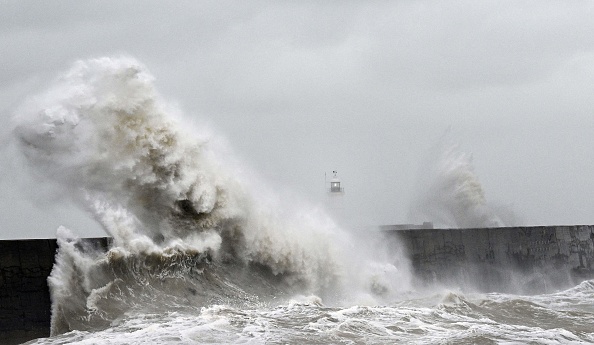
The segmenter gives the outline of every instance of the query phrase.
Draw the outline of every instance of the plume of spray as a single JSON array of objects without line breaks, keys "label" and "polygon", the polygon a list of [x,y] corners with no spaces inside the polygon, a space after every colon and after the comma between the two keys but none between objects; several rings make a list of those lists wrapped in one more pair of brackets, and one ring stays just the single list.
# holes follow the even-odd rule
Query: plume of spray
[{"label": "plume of spray", "polygon": [[[156,273],[137,259],[151,257],[165,267],[182,266],[190,273],[203,270],[207,262],[255,265],[278,277],[288,286],[298,286],[310,293],[330,292],[340,283],[359,273],[344,267],[342,261],[350,248],[349,236],[338,228],[332,220],[317,210],[279,210],[277,200],[260,185],[251,182],[224,160],[214,140],[187,125],[175,109],[168,107],[155,90],[151,74],[135,58],[103,58],[79,61],[47,91],[26,101],[15,111],[13,133],[18,145],[35,174],[45,181],[51,181],[91,214],[113,238],[114,246],[107,254],[86,254],[80,251],[71,232],[62,228],[58,233],[60,250],[49,282],[53,300],[52,331],[56,333],[83,328],[83,323],[95,316],[107,322],[122,313],[125,308],[103,307],[97,301],[116,298],[124,306],[127,302],[121,285],[132,275],[138,278],[131,283],[144,291],[147,285],[160,286],[160,293],[174,290],[171,285],[164,286],[163,279],[175,277],[177,273]],[[228,286],[210,275],[211,286]],[[142,271],[155,279],[150,285],[140,276]],[[187,289],[194,291],[207,289],[201,284]],[[364,258],[359,258],[357,268],[364,268]]]},{"label": "plume of spray", "polygon": [[472,155],[462,151],[459,145],[453,141],[451,131],[449,129],[432,148],[428,160],[420,169],[416,195],[411,204],[409,218],[415,222],[432,221],[437,227],[468,228],[509,226],[516,225],[511,222],[517,219],[511,211],[502,206],[494,207],[487,203],[484,190],[474,170]]}]

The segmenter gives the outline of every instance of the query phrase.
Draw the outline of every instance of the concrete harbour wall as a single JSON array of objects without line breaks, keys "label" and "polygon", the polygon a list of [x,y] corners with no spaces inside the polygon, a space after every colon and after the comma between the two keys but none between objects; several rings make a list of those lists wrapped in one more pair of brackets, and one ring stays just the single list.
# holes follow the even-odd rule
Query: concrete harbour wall
[{"label": "concrete harbour wall", "polygon": [[[53,266],[57,247],[56,239],[30,239],[26,240],[8,240],[0,241],[0,344],[4,345],[17,344],[36,338],[49,336],[51,313],[51,304],[47,280]],[[109,242],[107,238],[84,239],[94,248],[107,248]]]},{"label": "concrete harbour wall", "polygon": [[24,341],[30,339],[49,335],[50,306],[50,299],[47,284],[47,278],[52,268],[57,245],[55,239],[47,239],[43,240],[26,240],[0,241],[0,339],[11,339],[11,342]]},{"label": "concrete harbour wall", "polygon": [[594,225],[583,226],[551,226],[463,229],[383,230],[389,239],[396,240],[409,258],[417,280],[422,284],[439,284],[469,288],[486,292],[542,293],[573,286],[584,280],[594,278]]}]

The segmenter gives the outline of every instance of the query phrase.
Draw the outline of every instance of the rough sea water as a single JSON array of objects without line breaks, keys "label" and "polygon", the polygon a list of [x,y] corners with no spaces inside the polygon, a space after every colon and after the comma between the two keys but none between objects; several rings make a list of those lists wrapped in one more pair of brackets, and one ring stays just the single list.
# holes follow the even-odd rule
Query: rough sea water
[{"label": "rough sea water", "polygon": [[69,197],[90,213],[114,240],[107,252],[95,250],[77,239],[76,232],[62,227],[57,230],[59,249],[49,281],[52,303],[51,337],[30,342],[37,344],[242,344],[384,344],[388,343],[517,344],[574,344],[594,342],[594,282],[588,281],[564,291],[538,295],[518,295],[474,292],[466,287],[415,286],[408,263],[397,244],[388,244],[369,233],[362,239],[337,226],[323,211],[276,195],[237,162],[221,140],[187,120],[161,99],[146,68],[132,58],[102,58],[78,62],[43,93],[29,98],[15,111],[13,132],[17,144],[35,176],[53,186],[52,191]]}]

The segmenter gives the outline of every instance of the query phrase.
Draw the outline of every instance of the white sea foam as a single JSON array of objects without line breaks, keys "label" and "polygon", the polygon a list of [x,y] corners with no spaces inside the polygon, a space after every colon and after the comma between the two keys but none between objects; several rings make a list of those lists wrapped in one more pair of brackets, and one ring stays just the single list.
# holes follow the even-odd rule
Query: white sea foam
[{"label": "white sea foam", "polygon": [[[538,296],[525,296],[494,294],[475,294],[467,295],[446,291],[433,295],[417,297],[391,305],[375,306],[326,307],[313,297],[304,297],[283,304],[272,306],[261,305],[257,308],[237,308],[226,305],[211,305],[194,314],[184,313],[142,314],[124,318],[107,330],[90,333],[84,332],[72,332],[53,338],[38,340],[38,344],[59,344],[65,342],[79,344],[124,344],[148,342],[166,344],[189,343],[193,344],[222,343],[238,344],[247,343],[295,343],[306,344],[351,343],[380,344],[399,342],[421,344],[448,343],[480,343],[519,344],[529,343],[548,344],[587,344],[594,340],[594,333],[590,326],[594,320],[594,312],[540,303],[547,298],[554,300],[575,295],[576,288],[555,294]],[[583,305],[593,302],[592,295],[579,297]]]},{"label": "white sea foam", "polygon": [[[329,252],[327,235],[335,230],[313,231],[312,224],[293,224],[286,222],[268,208],[260,207],[246,190],[245,182],[226,168],[209,146],[209,139],[197,137],[186,131],[160,98],[153,87],[153,78],[140,63],[130,58],[102,58],[78,62],[45,93],[28,101],[15,114],[15,131],[23,151],[40,174],[56,182],[95,216],[118,245],[133,251],[150,250],[148,240],[162,246],[181,239],[207,249],[218,250],[221,244],[219,236],[236,236],[231,232],[238,231],[249,244],[240,249],[245,258],[269,265],[278,273],[303,270],[302,263],[322,259],[328,260],[322,266],[331,264],[333,260]],[[293,237],[288,241],[284,239],[287,235]],[[317,265],[306,265],[309,270]],[[333,224],[327,223],[323,225],[330,228]],[[305,245],[299,241],[310,241]]]},{"label": "white sea foam", "polygon": [[90,213],[113,238],[114,246],[106,254],[84,250],[69,231],[62,228],[58,231],[59,251],[56,265],[49,280],[53,303],[53,334],[75,329],[103,329],[131,310],[202,306],[220,300],[252,300],[245,296],[281,289],[315,294],[338,301],[351,291],[370,290],[371,295],[394,288],[394,266],[353,247],[351,237],[322,212],[313,208],[292,209],[266,190],[250,176],[243,176],[220,151],[217,140],[185,122],[179,111],[168,106],[155,90],[153,77],[142,64],[130,57],[80,60],[44,93],[27,99],[14,113],[14,137],[37,177],[55,184],[59,193],[65,193]]}]

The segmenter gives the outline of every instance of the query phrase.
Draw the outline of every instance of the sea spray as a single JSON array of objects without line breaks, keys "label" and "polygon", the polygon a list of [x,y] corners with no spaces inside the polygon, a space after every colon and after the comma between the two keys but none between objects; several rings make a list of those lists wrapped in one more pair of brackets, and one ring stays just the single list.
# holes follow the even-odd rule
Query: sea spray
[{"label": "sea spray", "polygon": [[[91,214],[113,238],[114,246],[106,253],[86,252],[76,245],[76,240],[66,229],[60,229],[57,262],[50,278],[53,306],[52,327],[53,335],[75,329],[100,329],[131,312],[152,309],[196,308],[213,304],[253,303],[254,298],[294,293],[315,294],[329,300],[340,300],[340,296],[353,290],[368,289],[385,293],[383,275],[395,272],[366,259],[366,254],[353,246],[350,237],[322,212],[314,209],[283,210],[270,195],[231,168],[208,136],[200,135],[163,101],[154,88],[153,78],[139,62],[131,58],[101,58],[78,62],[43,94],[30,98],[15,112],[13,133],[38,178],[55,183],[59,191],[68,195]],[[365,280],[369,267],[375,267],[371,275],[372,283]]]},{"label": "sea spray", "polygon": [[[356,343],[375,344],[398,343],[594,343],[594,299],[594,284],[591,280],[564,292],[534,296],[467,294],[448,291],[410,292],[405,299],[380,304],[377,296],[389,293],[384,288],[404,288],[402,272],[407,267],[394,262],[394,251],[385,251],[381,238],[368,242],[368,235],[354,240],[334,226],[332,220],[309,208],[279,211],[278,202],[225,165],[207,137],[186,134],[168,111],[158,112],[149,121],[165,132],[140,126],[123,136],[113,136],[118,117],[152,107],[166,109],[150,86],[126,79],[133,75],[149,79],[146,70],[132,59],[100,59],[79,62],[71,72],[62,78],[45,94],[27,101],[17,113],[15,135],[34,169],[46,181],[54,181],[62,192],[69,195],[98,219],[112,236],[115,244],[107,253],[84,245],[84,241],[62,226],[58,231],[59,250],[49,283],[51,289],[53,334],[68,333],[34,341],[38,344],[88,343],[109,345],[139,343],[179,344],[246,343]],[[152,96],[116,116],[109,107],[98,106],[105,97],[113,104],[142,98],[119,84],[123,83],[153,92]],[[357,299],[347,295],[343,304],[330,305],[323,292],[339,291],[344,295],[348,287],[363,293]],[[139,72],[125,72],[129,67]],[[276,303],[261,299],[267,296]]]},{"label": "sea spray", "polygon": [[463,151],[457,143],[453,140],[451,130],[448,130],[433,147],[426,162],[421,167],[418,178],[416,195],[410,205],[409,218],[415,222],[432,221],[437,227],[470,228],[508,226],[516,225],[518,218],[513,211],[507,207],[501,206],[494,207],[487,202],[484,189],[474,169],[472,155]]},{"label": "sea spray", "polygon": [[[186,312],[197,311],[201,306],[222,303],[232,305],[253,303],[256,299],[257,293],[266,293],[279,294],[279,289],[261,284],[246,284],[245,276],[238,274],[242,267],[236,265],[218,268],[212,261],[209,251],[197,251],[185,243],[162,248],[157,246],[139,251],[131,252],[125,247],[114,247],[105,253],[85,245],[84,240],[80,240],[71,232],[62,226],[57,233],[59,248],[54,267],[48,281],[52,299],[52,312],[51,329],[52,335],[60,334],[71,330],[97,330],[106,328],[121,318],[139,313]],[[269,278],[262,272],[252,271],[252,278],[257,277],[264,281]],[[253,291],[256,285],[258,291]]]}]

